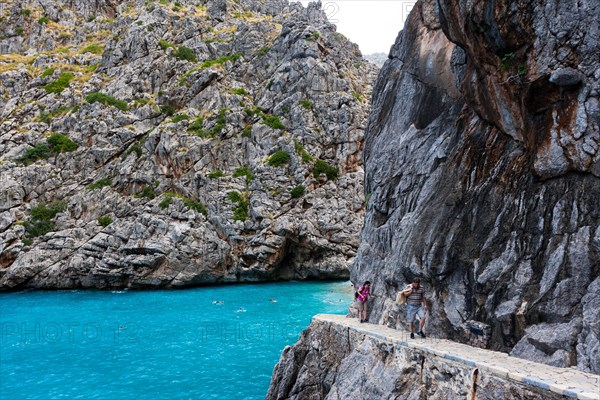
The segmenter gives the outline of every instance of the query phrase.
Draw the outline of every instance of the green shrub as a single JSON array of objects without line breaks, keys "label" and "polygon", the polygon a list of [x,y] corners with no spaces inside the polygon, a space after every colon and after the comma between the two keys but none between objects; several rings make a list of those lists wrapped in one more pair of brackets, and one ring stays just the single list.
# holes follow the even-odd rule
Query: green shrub
[{"label": "green shrub", "polygon": [[51,122],[51,118],[49,113],[43,110],[40,110],[38,120],[43,123],[50,124]]},{"label": "green shrub", "polygon": [[185,114],[177,114],[179,115],[175,115],[172,119],[171,122],[175,123],[180,122],[185,120],[189,120],[189,115]]},{"label": "green shrub", "polygon": [[242,176],[246,177],[246,183],[249,184],[253,179],[253,175],[250,169],[246,166],[242,167],[240,167],[235,170],[233,174],[233,178],[242,177]]},{"label": "green shrub", "polygon": [[45,78],[46,77],[54,75],[55,69],[51,67],[49,67],[44,70],[45,71],[41,74],[41,78]]},{"label": "green shrub", "polygon": [[256,54],[259,57],[261,57],[265,55],[269,52],[270,48],[269,46],[265,46],[258,50]]},{"label": "green shrub", "polygon": [[505,71],[511,68],[512,67],[515,60],[516,56],[514,52],[510,52],[510,53],[503,54],[505,55],[501,58],[501,64],[500,66],[501,70]]},{"label": "green shrub", "polygon": [[231,191],[227,197],[234,205],[232,209],[233,213],[233,221],[245,221],[248,217],[248,213],[249,201],[247,197],[243,195],[236,191]]},{"label": "green shrub", "polygon": [[24,32],[24,29],[22,27],[19,27],[15,28],[15,33],[20,36],[23,36]]},{"label": "green shrub", "polygon": [[46,206],[45,204],[41,204],[31,209],[29,221],[26,221],[24,225],[26,232],[26,237],[30,238],[44,235],[54,229],[54,223],[52,220],[58,213],[64,211],[66,208],[66,202],[62,201],[57,201],[51,203]]},{"label": "green shrub", "polygon": [[301,156],[301,158],[304,163],[308,163],[313,160],[313,157],[307,152],[299,141],[295,140],[294,139],[295,150],[297,154]]},{"label": "green shrub", "polygon": [[87,46],[80,50],[80,54],[90,53],[97,54],[101,54],[103,51],[103,46],[95,43]]},{"label": "green shrub", "polygon": [[141,107],[146,105],[150,103],[149,102],[150,100],[146,98],[138,98],[134,99],[134,105],[137,107]]},{"label": "green shrub", "polygon": [[320,34],[317,32],[313,32],[310,37],[310,40],[316,41],[317,40],[320,38]]},{"label": "green shrub", "polygon": [[206,216],[207,214],[207,210],[205,206],[201,202],[185,197],[178,193],[170,192],[166,192],[162,194],[166,197],[158,204],[161,209],[166,209],[172,202],[175,197],[181,200],[186,208],[200,213]]},{"label": "green shrub", "polygon": [[269,157],[268,162],[269,165],[274,167],[278,167],[288,163],[290,160],[290,155],[287,151],[279,150],[273,154]]},{"label": "green shrub", "polygon": [[130,154],[135,152],[136,154],[136,158],[138,158],[142,156],[143,152],[141,145],[138,143],[136,143],[129,148],[125,154],[125,157],[129,156]]},{"label": "green shrub", "polygon": [[159,203],[159,207],[162,209],[167,209],[172,202],[173,198],[172,196],[168,195],[166,195],[163,200]]},{"label": "green shrub", "polygon": [[262,116],[263,123],[273,129],[285,129],[285,127],[280,121],[278,116],[264,113]]},{"label": "green shrub", "polygon": [[209,60],[205,60],[201,65],[202,68],[205,69],[218,64],[223,64],[229,61],[234,62],[238,60],[242,55],[242,53],[234,53],[236,54],[226,55],[222,56],[216,59]]},{"label": "green shrub", "polygon": [[50,150],[54,153],[59,153],[70,152],[74,151],[78,148],[77,144],[73,141],[67,136],[62,134],[55,133],[50,136],[47,140],[50,147]]},{"label": "green shrub", "polygon": [[218,112],[217,116],[216,116],[214,125],[210,129],[206,130],[201,129],[195,131],[195,134],[199,136],[204,138],[209,137],[214,138],[218,136],[226,126],[226,117],[225,115],[228,110],[227,108],[221,108]]},{"label": "green shrub", "polygon": [[112,106],[122,111],[127,111],[129,107],[128,106],[127,102],[115,98],[109,95],[102,92],[93,92],[86,95],[86,101],[91,104],[96,102],[100,103],[104,105]]},{"label": "green shrub", "polygon": [[46,17],[43,17],[39,18],[37,22],[38,22],[38,24],[42,25],[46,24],[50,22],[50,19]]},{"label": "green shrub", "polygon": [[33,220],[25,223],[26,236],[30,238],[35,237],[42,236],[54,230],[54,221],[37,220]]},{"label": "green shrub", "polygon": [[45,85],[44,88],[48,93],[54,93],[58,94],[62,92],[65,88],[69,86],[70,82],[74,77],[74,75],[68,72],[67,72],[59,75],[59,76],[56,80]]},{"label": "green shrub", "polygon": [[208,174],[208,178],[211,179],[215,179],[220,178],[225,176],[225,174],[220,170],[214,170]]},{"label": "green shrub", "polygon": [[243,88],[237,88],[232,90],[232,94],[241,95],[246,95],[248,94],[246,90]]},{"label": "green shrub", "polygon": [[261,114],[261,110],[257,107],[252,108],[244,107],[244,112],[250,117],[256,116]]},{"label": "green shrub", "polygon": [[362,101],[362,97],[359,93],[355,92],[352,92],[352,96],[358,101],[360,102]]},{"label": "green shrub", "polygon": [[322,172],[325,174],[330,181],[336,179],[339,173],[339,168],[331,166],[322,160],[317,160],[313,169],[313,175],[317,180]]},{"label": "green shrub", "polygon": [[165,40],[161,38],[158,43],[160,47],[164,50],[166,50],[171,47],[173,47],[174,46]]},{"label": "green shrub", "polygon": [[19,160],[22,164],[28,165],[33,163],[41,159],[48,159],[51,155],[50,149],[46,143],[37,143],[31,148],[27,149],[25,153]]},{"label": "green shrub", "polygon": [[170,116],[174,115],[176,112],[177,111],[175,107],[174,107],[170,105],[166,104],[160,106],[160,109],[162,113],[167,115]]},{"label": "green shrub", "polygon": [[47,112],[41,109],[38,119],[41,122],[48,124],[50,124],[53,118],[58,117],[70,112],[75,112],[78,110],[77,106],[72,107],[66,106],[60,106],[52,112]]},{"label": "green shrub", "polygon": [[251,138],[252,126],[246,126],[241,133],[241,136],[244,137]]},{"label": "green shrub", "polygon": [[154,186],[148,185],[144,186],[144,187],[141,192],[137,193],[134,197],[139,198],[146,198],[150,200],[154,199],[157,195],[155,191]]},{"label": "green shrub", "polygon": [[105,227],[109,225],[113,222],[112,219],[108,216],[102,216],[97,218],[97,222],[103,227]]},{"label": "green shrub", "polygon": [[88,191],[89,190],[93,190],[102,188],[107,186],[111,186],[113,182],[111,178],[105,177],[107,178],[102,178],[95,182],[87,186]]},{"label": "green shrub", "polygon": [[193,50],[192,49],[182,45],[177,48],[177,50],[173,52],[173,55],[177,58],[188,61],[192,62],[196,62],[197,60],[196,56]]},{"label": "green shrub", "polygon": [[60,212],[64,211],[66,208],[66,202],[62,201],[57,201],[51,203],[46,206],[45,204],[41,204],[31,209],[30,215],[32,219],[41,220],[50,220],[56,216]]},{"label": "green shrub", "polygon": [[198,69],[198,67],[195,67],[184,73],[178,80],[178,85],[183,86],[189,86],[187,83],[187,79],[191,74],[195,73]]},{"label": "green shrub", "polygon": [[309,100],[305,99],[301,99],[300,101],[299,99],[299,104],[304,108],[308,110],[311,108],[311,102]]},{"label": "green shrub", "polygon": [[195,134],[199,134],[203,129],[203,124],[204,120],[201,116],[195,120],[188,126],[187,130]]},{"label": "green shrub", "polygon": [[25,153],[18,161],[26,165],[28,165],[42,159],[47,159],[51,156],[61,153],[75,151],[78,147],[76,143],[71,140],[68,136],[60,134],[52,134],[47,140],[48,143],[37,143],[31,148],[27,149]]},{"label": "green shrub", "polygon": [[21,9],[20,11],[21,15],[24,15],[22,16],[27,17],[31,15],[31,10],[27,9]]},{"label": "green shrub", "polygon": [[185,207],[191,210],[193,210],[206,216],[207,214],[207,210],[205,206],[201,203],[195,200],[187,198],[183,198],[182,200],[184,204]]},{"label": "green shrub", "polygon": [[305,187],[302,185],[297,185],[292,189],[290,193],[292,198],[298,198],[302,197],[305,193]]}]

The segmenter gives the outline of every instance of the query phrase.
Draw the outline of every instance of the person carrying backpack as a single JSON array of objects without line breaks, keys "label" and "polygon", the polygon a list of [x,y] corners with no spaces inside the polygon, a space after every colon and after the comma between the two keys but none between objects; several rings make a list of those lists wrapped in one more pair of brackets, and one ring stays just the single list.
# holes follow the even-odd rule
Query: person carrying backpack
[{"label": "person carrying backpack", "polygon": [[407,303],[406,315],[409,326],[411,339],[414,339],[414,322],[418,317],[419,321],[419,331],[416,333],[423,338],[425,338],[425,334],[423,333],[423,329],[426,319],[426,314],[428,310],[427,301],[426,301],[424,288],[420,284],[420,278],[415,277],[412,284],[404,290],[402,292],[403,295],[407,297],[406,303]]},{"label": "person carrying backpack", "polygon": [[356,293],[356,298],[358,305],[360,323],[367,322],[367,314],[368,302],[369,296],[375,296],[370,293],[371,285],[370,281],[366,281],[358,290]]}]

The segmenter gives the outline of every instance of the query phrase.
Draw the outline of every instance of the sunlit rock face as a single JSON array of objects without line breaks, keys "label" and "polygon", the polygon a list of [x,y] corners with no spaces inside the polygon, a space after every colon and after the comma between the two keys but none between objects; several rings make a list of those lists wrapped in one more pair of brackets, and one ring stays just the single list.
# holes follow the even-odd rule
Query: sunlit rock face
[{"label": "sunlit rock face", "polygon": [[140,288],[181,287],[207,283],[293,279],[348,278],[348,263],[355,257],[364,210],[362,152],[375,67],[363,60],[358,48],[335,30],[319,7],[274,0],[148,2],[136,1],[49,1],[11,1],[2,3],[0,78],[0,290],[16,290],[26,288]]},{"label": "sunlit rock face", "polygon": [[600,4],[595,0],[571,2],[537,0],[507,2],[442,0],[417,2],[374,85],[373,108],[366,134],[364,157],[367,208],[357,260],[351,267],[351,279],[357,283],[371,279],[376,295],[370,321],[403,327],[404,312],[393,303],[397,289],[414,276],[422,277],[432,305],[427,329],[438,335],[460,341],[466,340],[465,322],[472,319],[491,326],[490,348],[557,366],[572,366],[600,374],[600,310],[600,151],[600,49]]}]

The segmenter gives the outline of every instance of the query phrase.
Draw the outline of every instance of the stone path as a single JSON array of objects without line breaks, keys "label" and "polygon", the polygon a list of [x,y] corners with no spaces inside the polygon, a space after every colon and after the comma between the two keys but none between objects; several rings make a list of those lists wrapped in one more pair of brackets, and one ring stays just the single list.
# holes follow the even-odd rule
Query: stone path
[{"label": "stone path", "polygon": [[573,368],[560,368],[512,357],[505,353],[477,348],[443,339],[420,338],[410,339],[408,332],[392,329],[385,326],[359,322],[356,318],[350,318],[340,315],[318,314],[314,319],[340,325],[374,338],[392,343],[397,346],[403,346],[411,348],[473,367],[504,379],[508,379],[570,397],[584,400],[600,400],[600,376],[579,371]]}]

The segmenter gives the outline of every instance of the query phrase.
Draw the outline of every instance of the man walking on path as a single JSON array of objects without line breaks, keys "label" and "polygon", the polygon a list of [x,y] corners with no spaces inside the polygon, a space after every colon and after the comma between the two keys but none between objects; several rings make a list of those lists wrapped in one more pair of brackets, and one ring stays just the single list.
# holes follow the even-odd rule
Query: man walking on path
[{"label": "man walking on path", "polygon": [[407,298],[407,310],[406,314],[409,325],[411,339],[414,339],[414,323],[415,319],[419,318],[419,331],[416,333],[423,338],[425,338],[425,334],[423,333],[423,329],[425,322],[428,309],[424,289],[420,285],[420,278],[415,277],[412,284],[403,291],[403,293]]}]

